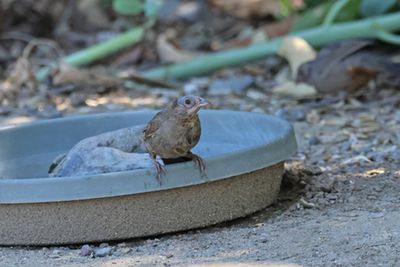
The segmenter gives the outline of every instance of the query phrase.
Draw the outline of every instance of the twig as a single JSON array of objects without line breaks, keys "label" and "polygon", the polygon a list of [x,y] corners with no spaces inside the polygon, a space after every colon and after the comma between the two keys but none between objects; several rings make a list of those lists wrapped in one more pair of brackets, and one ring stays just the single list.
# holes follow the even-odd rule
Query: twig
[{"label": "twig", "polygon": [[32,51],[36,46],[41,46],[45,45],[50,47],[53,48],[56,53],[58,58],[60,58],[64,55],[57,43],[51,40],[45,39],[34,39],[30,41],[24,49],[22,55],[25,58],[29,58]]}]

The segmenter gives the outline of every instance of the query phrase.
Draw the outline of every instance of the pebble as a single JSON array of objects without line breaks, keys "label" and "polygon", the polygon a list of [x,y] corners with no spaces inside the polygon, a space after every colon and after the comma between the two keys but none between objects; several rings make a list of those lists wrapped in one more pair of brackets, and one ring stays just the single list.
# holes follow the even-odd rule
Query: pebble
[{"label": "pebble", "polygon": [[131,252],[132,250],[132,249],[128,247],[125,247],[120,249],[121,254],[127,254]]},{"label": "pebble", "polygon": [[86,244],[82,246],[80,250],[80,255],[83,256],[90,256],[93,252],[93,248],[88,245],[89,244]]},{"label": "pebble", "polygon": [[309,145],[316,145],[321,143],[321,141],[318,137],[314,136],[313,136],[311,137],[310,137],[308,141]]},{"label": "pebble", "polygon": [[304,121],[306,118],[306,112],[302,109],[298,108],[290,109],[285,108],[281,108],[277,110],[274,115],[287,120],[290,121]]},{"label": "pebble", "polygon": [[177,18],[187,22],[193,23],[200,19],[202,15],[202,7],[201,2],[196,1],[192,1],[190,2],[184,2],[179,5],[175,13],[176,13]]},{"label": "pebble", "polygon": [[99,246],[99,248],[107,247],[110,245],[107,243],[101,243]]},{"label": "pebble", "polygon": [[370,215],[371,218],[381,218],[385,216],[385,213],[383,212],[372,212]]},{"label": "pebble", "polygon": [[121,247],[125,247],[128,245],[124,242],[120,243],[116,246]]},{"label": "pebble", "polygon": [[233,93],[238,94],[242,94],[247,88],[253,84],[254,80],[253,76],[248,75],[245,75],[241,76],[236,76],[225,79],[218,79],[213,81],[210,85],[208,89],[208,94],[211,95],[228,95]]},{"label": "pebble", "polygon": [[51,254],[48,256],[51,258],[59,258],[61,256],[62,252],[62,251],[58,249],[54,249],[56,250],[53,250]]},{"label": "pebble", "polygon": [[112,247],[100,247],[102,248],[98,248],[94,250],[94,256],[97,257],[103,257],[108,256],[112,254]]},{"label": "pebble", "polygon": [[400,111],[396,111],[395,114],[395,120],[398,122],[400,122]]},{"label": "pebble", "polygon": [[314,190],[318,191],[327,192],[331,192],[335,187],[337,183],[337,180],[335,176],[326,174],[320,174],[322,175],[314,176],[311,180],[311,185]]},{"label": "pebble", "polygon": [[183,90],[186,95],[201,95],[209,83],[211,81],[207,78],[194,78],[196,79],[192,79],[190,82],[183,85]]},{"label": "pebble", "polygon": [[37,114],[38,117],[41,118],[49,119],[54,118],[58,118],[63,116],[62,112],[60,112],[57,108],[53,106],[48,105],[40,109],[39,110]]}]

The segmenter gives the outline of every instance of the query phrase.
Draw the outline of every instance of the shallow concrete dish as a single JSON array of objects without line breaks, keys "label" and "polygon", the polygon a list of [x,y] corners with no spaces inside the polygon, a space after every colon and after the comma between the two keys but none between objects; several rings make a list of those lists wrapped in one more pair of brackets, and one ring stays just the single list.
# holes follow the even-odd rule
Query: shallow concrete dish
[{"label": "shallow concrete dish", "polygon": [[133,238],[177,231],[201,227],[244,216],[266,207],[275,201],[279,190],[283,168],[283,161],[296,151],[296,143],[292,127],[286,122],[277,118],[261,114],[229,111],[205,111],[200,113],[203,131],[200,143],[193,150],[205,159],[207,167],[206,171],[207,177],[202,177],[192,161],[169,165],[161,187],[158,183],[153,170],[139,170],[81,177],[47,178],[47,171],[49,164],[56,155],[66,151],[83,138],[108,131],[137,124],[145,124],[153,116],[155,112],[136,112],[103,114],[57,119],[1,129],[0,136],[0,245],[30,245],[65,244]]}]

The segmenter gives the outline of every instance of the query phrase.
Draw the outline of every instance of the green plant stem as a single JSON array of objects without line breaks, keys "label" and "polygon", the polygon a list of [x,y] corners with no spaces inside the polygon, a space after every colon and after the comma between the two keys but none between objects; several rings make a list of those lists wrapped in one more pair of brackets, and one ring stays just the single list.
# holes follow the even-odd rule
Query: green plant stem
[{"label": "green plant stem", "polygon": [[379,31],[378,35],[377,36],[378,39],[384,42],[396,45],[400,45],[400,36],[386,31],[381,30],[383,31]]},{"label": "green plant stem", "polygon": [[81,65],[88,64],[94,61],[105,57],[131,45],[141,40],[143,36],[144,32],[144,28],[136,28],[111,39],[104,42],[85,49],[72,54],[62,59],[67,63],[74,65]]},{"label": "green plant stem", "polygon": [[322,24],[323,26],[327,26],[332,24],[334,20],[337,16],[338,14],[348,2],[348,0],[337,0],[329,10]]},{"label": "green plant stem", "polygon": [[[63,58],[62,61],[74,65],[81,65],[88,64],[105,57],[140,41],[143,37],[146,26],[142,26],[128,31],[113,38],[102,43],[98,44],[92,46],[72,54]],[[45,78],[51,68],[51,66],[39,70],[36,75],[37,80],[41,81]]]},{"label": "green plant stem", "polygon": [[[159,79],[174,78],[185,78],[191,76],[200,75],[231,66],[242,64],[249,61],[261,59],[267,56],[275,54],[282,42],[282,38],[277,38],[267,42],[261,43],[247,47],[234,49],[213,53],[193,59],[189,61],[156,68],[148,70],[142,73],[146,77]],[[333,24],[328,27],[322,26],[299,32],[291,33],[291,35],[303,38],[313,46],[317,47],[332,42],[352,38],[358,38],[362,37],[377,38],[382,30],[388,32],[400,29],[400,12],[390,14],[351,22]]]}]

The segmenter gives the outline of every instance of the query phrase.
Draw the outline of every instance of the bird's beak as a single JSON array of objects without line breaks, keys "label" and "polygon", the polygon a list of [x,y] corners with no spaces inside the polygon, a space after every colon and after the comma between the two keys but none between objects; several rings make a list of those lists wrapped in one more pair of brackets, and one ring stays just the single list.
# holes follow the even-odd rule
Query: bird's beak
[{"label": "bird's beak", "polygon": [[194,114],[198,112],[202,107],[206,107],[211,105],[212,104],[208,101],[200,97],[199,96],[198,101],[194,107],[193,107],[189,110],[189,114]]},{"label": "bird's beak", "polygon": [[209,101],[202,98],[199,98],[199,101],[197,105],[199,108],[203,107],[207,107],[211,105],[211,103]]}]

